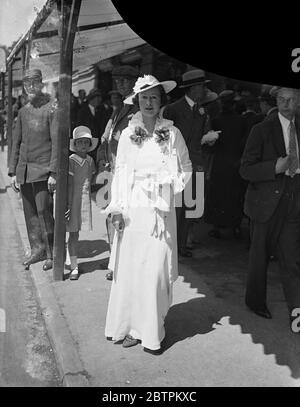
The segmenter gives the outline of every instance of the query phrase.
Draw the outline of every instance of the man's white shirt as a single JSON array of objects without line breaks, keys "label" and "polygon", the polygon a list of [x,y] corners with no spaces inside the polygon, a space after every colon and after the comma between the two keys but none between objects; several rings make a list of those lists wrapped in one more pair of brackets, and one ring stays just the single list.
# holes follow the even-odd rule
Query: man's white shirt
[{"label": "man's white shirt", "polygon": [[[287,155],[289,154],[289,141],[290,121],[284,117],[281,113],[278,113],[278,115],[281,125],[283,133],[286,151]],[[298,159],[299,161],[299,155],[298,140],[296,137],[297,153]],[[300,173],[300,169],[299,167],[296,171],[297,174]],[[289,170],[286,170],[285,174],[288,175],[289,175]],[[295,121],[294,119],[292,121],[295,125]]]}]

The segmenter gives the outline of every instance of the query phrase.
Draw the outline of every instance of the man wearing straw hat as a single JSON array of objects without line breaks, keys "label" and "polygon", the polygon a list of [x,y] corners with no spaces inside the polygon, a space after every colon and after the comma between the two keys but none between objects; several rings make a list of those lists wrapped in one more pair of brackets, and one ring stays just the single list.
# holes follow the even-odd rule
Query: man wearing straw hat
[{"label": "man wearing straw hat", "polygon": [[[196,189],[196,172],[199,171],[203,172],[206,167],[205,157],[201,143],[203,136],[210,130],[210,125],[208,116],[202,106],[203,102],[206,100],[207,92],[206,84],[211,81],[206,79],[205,72],[200,69],[195,69],[187,72],[182,75],[182,83],[180,87],[184,89],[185,94],[182,98],[166,107],[163,113],[164,118],[172,120],[175,126],[179,128],[185,140],[193,166],[193,175],[192,179],[193,191],[193,196]],[[181,207],[176,207],[177,223],[178,249],[179,256],[187,257],[191,257],[192,253],[187,246],[188,235],[191,222],[186,216],[186,210],[192,208],[187,208],[185,204],[185,200],[183,195]]]},{"label": "man wearing straw hat", "polygon": [[31,254],[23,263],[27,268],[32,264],[46,260],[43,266],[44,270],[52,269],[54,228],[53,209],[53,193],[55,189],[56,181],[57,146],[58,127],[56,103],[51,99],[50,95],[42,92],[43,85],[41,72],[38,68],[26,72],[23,80],[24,88],[28,96],[29,102],[19,110],[17,121],[14,133],[12,151],[9,166],[9,174],[12,178],[11,185],[15,192],[21,192],[24,213],[29,241],[31,249]]}]

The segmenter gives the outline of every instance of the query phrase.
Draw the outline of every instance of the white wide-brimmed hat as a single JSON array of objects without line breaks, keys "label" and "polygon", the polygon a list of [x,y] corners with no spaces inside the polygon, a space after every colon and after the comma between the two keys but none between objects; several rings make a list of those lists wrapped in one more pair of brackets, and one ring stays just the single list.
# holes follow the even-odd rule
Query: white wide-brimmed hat
[{"label": "white wide-brimmed hat", "polygon": [[125,105],[126,104],[133,104],[133,98],[138,94],[142,92],[150,89],[159,85],[163,87],[165,92],[168,93],[172,90],[177,86],[176,82],[172,80],[159,82],[154,76],[150,75],[144,75],[144,77],[139,77],[136,82],[133,88],[133,93],[124,100]]},{"label": "white wide-brimmed hat", "polygon": [[87,138],[91,140],[91,145],[87,151],[89,152],[94,150],[97,146],[98,142],[98,139],[92,137],[91,132],[89,128],[85,126],[79,126],[73,129],[73,137],[70,141],[70,145],[69,147],[71,151],[76,152],[75,141],[76,140],[83,138]]}]

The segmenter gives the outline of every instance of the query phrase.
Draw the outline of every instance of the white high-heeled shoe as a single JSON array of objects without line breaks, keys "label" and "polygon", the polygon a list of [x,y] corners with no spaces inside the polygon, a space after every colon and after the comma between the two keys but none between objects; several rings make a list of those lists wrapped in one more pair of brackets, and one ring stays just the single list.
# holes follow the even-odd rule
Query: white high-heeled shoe
[{"label": "white high-heeled shoe", "polygon": [[78,280],[79,276],[79,271],[77,266],[76,268],[72,270],[70,276],[70,280]]}]

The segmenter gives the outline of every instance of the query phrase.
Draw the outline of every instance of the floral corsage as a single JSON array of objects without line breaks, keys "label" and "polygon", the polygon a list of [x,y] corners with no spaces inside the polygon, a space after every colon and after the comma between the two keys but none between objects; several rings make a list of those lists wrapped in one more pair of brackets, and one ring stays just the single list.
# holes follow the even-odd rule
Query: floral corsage
[{"label": "floral corsage", "polygon": [[[138,144],[136,145],[141,146],[144,141],[152,137],[152,135],[149,135],[146,130],[139,126],[136,126],[134,132],[130,137],[133,143]],[[167,150],[165,152],[166,146],[163,145],[169,140],[170,136],[170,130],[166,127],[162,127],[162,128],[155,130],[155,141],[159,146],[163,147],[165,154]]]},{"label": "floral corsage", "polygon": [[170,130],[166,127],[162,127],[162,128],[155,130],[155,135],[156,133],[155,140],[159,145],[161,145],[168,141],[170,137]]},{"label": "floral corsage", "polygon": [[135,129],[134,134],[131,135],[130,138],[134,143],[140,146],[144,140],[148,139],[150,137],[146,131],[142,128],[140,126],[136,126]]}]

